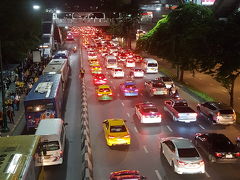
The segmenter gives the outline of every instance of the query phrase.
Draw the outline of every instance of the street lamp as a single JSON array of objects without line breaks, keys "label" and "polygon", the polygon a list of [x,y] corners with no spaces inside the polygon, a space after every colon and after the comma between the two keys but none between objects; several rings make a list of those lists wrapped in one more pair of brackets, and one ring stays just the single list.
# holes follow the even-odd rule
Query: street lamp
[{"label": "street lamp", "polygon": [[38,5],[33,5],[33,9],[35,10],[39,10],[40,8],[40,6]]}]

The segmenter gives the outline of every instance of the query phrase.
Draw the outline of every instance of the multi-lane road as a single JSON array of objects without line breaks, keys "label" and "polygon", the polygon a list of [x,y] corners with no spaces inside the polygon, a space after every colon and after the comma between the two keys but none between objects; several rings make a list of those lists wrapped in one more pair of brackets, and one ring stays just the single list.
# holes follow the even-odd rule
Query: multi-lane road
[{"label": "multi-lane road", "polygon": [[[159,76],[159,74],[148,74],[143,78],[135,79],[137,86],[140,90],[140,95],[137,97],[124,97],[119,90],[119,84],[125,81],[128,77],[117,79],[113,79],[110,74],[110,70],[106,70],[102,59],[102,66],[106,75],[107,73],[108,83],[113,88],[113,100],[100,102],[97,100],[96,95],[95,87],[92,82],[92,77],[87,60],[87,54],[84,49],[82,52],[83,61],[83,65],[86,71],[85,78],[85,82],[87,82],[88,102],[88,108],[90,124],[90,132],[93,155],[94,179],[99,180],[107,180],[109,176],[110,172],[126,169],[140,170],[142,174],[151,180],[156,180],[167,179],[171,180],[180,179],[214,179],[218,180],[223,179],[239,179],[240,177],[238,173],[239,165],[237,164],[213,164],[206,162],[206,174],[200,175],[178,175],[172,171],[165,159],[160,157],[159,143],[161,138],[171,136],[179,136],[193,139],[195,133],[200,132],[222,132],[224,133],[233,140],[238,134],[239,130],[234,126],[213,126],[203,117],[199,117],[197,123],[185,123],[173,122],[170,116],[163,111],[163,102],[169,97],[150,97],[146,92],[144,88],[144,82],[149,79],[153,79]],[[131,135],[131,145],[128,147],[117,147],[109,148],[106,144],[103,132],[102,125],[102,121],[109,118],[121,118],[125,119]],[[134,107],[137,102],[150,101],[156,104],[161,112],[163,120],[161,124],[152,124],[144,125],[140,124],[138,119],[135,114]],[[189,103],[195,110],[198,101],[180,89],[180,96],[186,99]],[[128,75],[129,70],[124,68],[126,75]]]}]

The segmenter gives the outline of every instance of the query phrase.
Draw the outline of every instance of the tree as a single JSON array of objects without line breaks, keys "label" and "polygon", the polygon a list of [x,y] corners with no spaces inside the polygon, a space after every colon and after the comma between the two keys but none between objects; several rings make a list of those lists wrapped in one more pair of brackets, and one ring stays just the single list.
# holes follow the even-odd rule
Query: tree
[{"label": "tree", "polygon": [[35,48],[39,45],[40,39],[40,32],[41,28],[40,19],[40,14],[34,14],[30,1],[22,0],[14,1],[2,0],[0,3],[0,16],[1,22],[0,35],[0,39],[2,43],[2,49],[3,63],[6,64],[14,62],[18,62],[25,57],[28,50]]}]

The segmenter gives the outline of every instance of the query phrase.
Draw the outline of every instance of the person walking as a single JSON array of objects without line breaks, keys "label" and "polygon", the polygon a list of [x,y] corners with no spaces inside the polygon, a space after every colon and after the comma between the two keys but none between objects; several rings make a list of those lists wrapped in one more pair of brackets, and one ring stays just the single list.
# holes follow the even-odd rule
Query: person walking
[{"label": "person walking", "polygon": [[12,122],[14,125],[14,114],[13,107],[10,105],[8,105],[7,110],[7,115],[11,124]]},{"label": "person walking", "polygon": [[19,109],[20,101],[20,97],[17,92],[14,99],[15,109],[17,112]]}]

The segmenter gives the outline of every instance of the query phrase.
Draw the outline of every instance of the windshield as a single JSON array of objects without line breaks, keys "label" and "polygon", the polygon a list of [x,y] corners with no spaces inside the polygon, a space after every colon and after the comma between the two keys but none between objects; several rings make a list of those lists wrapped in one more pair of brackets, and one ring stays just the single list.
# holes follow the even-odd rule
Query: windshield
[{"label": "windshield", "polygon": [[173,81],[168,77],[162,77],[162,79],[164,82],[168,82]]},{"label": "windshield", "polygon": [[59,150],[60,149],[59,142],[57,141],[46,141],[48,142],[43,142],[42,145],[43,149],[46,149],[48,151],[52,151]]},{"label": "windshield", "polygon": [[185,102],[176,102],[174,106],[187,106],[189,105]]},{"label": "windshield", "polygon": [[49,110],[54,110],[54,106],[53,103],[49,103],[47,104],[38,104],[30,106],[27,106],[26,108],[26,112],[39,112]]},{"label": "windshield", "polygon": [[155,83],[154,82],[153,87],[160,88],[166,87],[165,86],[165,84],[161,83]]},{"label": "windshield", "polygon": [[53,59],[67,59],[67,56],[64,54],[58,54],[54,55]]},{"label": "windshield", "polygon": [[132,89],[136,89],[136,86],[134,85],[126,85],[125,88]]},{"label": "windshield", "polygon": [[109,59],[106,61],[110,64],[113,64],[117,62],[117,60],[115,59]]},{"label": "windshield", "polygon": [[148,63],[148,67],[157,67],[157,64],[155,63]]},{"label": "windshield", "polygon": [[146,113],[157,112],[158,112],[158,109],[155,107],[144,107],[143,111]]},{"label": "windshield", "polygon": [[195,148],[181,148],[183,149],[178,149],[178,151],[179,157],[183,158],[198,157],[199,157],[199,154]]},{"label": "windshield", "polygon": [[122,69],[115,69],[115,71],[122,72]]},{"label": "windshield", "polygon": [[110,89],[108,88],[103,88],[99,89],[99,92],[110,92]]},{"label": "windshield", "polygon": [[234,110],[219,110],[220,114],[234,114],[233,111]]},{"label": "windshield", "polygon": [[110,127],[110,131],[111,133],[115,133],[116,132],[117,133],[122,132],[126,132],[127,131],[125,126],[123,125],[119,126],[112,126]]}]

